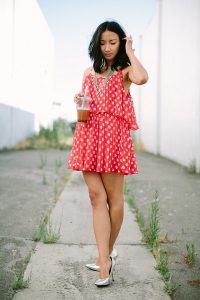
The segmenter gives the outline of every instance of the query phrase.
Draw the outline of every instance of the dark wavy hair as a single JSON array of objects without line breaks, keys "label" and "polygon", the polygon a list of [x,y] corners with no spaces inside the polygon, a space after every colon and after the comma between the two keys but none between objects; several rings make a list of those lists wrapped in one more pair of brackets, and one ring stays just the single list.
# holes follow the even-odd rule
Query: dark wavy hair
[{"label": "dark wavy hair", "polygon": [[123,69],[128,66],[130,65],[130,61],[127,55],[125,50],[125,46],[126,40],[122,39],[127,36],[126,35],[124,31],[120,25],[116,22],[112,21],[105,21],[99,25],[94,33],[92,38],[90,42],[88,50],[90,59],[93,61],[93,67],[96,73],[103,73],[102,66],[105,66],[107,70],[108,66],[102,54],[100,46],[100,40],[102,33],[106,31],[110,31],[115,33],[118,34],[120,43],[119,50],[111,67],[112,70],[116,70]]}]

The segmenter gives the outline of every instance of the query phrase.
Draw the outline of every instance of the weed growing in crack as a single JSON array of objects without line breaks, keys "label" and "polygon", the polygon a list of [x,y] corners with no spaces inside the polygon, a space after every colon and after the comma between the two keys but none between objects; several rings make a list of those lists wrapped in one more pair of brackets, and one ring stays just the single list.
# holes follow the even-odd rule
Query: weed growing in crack
[{"label": "weed growing in crack", "polygon": [[171,275],[170,275],[169,279],[166,281],[165,282],[164,291],[170,295],[171,297],[175,291],[176,291],[177,287],[172,280]]},{"label": "weed growing in crack", "polygon": [[137,208],[136,209],[136,219],[138,223],[140,230],[142,234],[142,241],[146,243],[147,227],[146,229],[144,216],[142,212],[142,211]]},{"label": "weed growing in crack", "polygon": [[147,238],[147,242],[151,249],[152,251],[154,248],[157,249],[159,238],[159,233],[160,229],[159,222],[159,214],[158,197],[158,193],[156,190],[155,192],[151,206],[151,218],[150,225],[148,229]]},{"label": "weed growing in crack", "polygon": [[12,287],[14,290],[27,288],[29,284],[30,280],[30,276],[29,278],[25,280],[23,274],[23,272],[16,272],[15,275],[12,285]]},{"label": "weed growing in crack", "polygon": [[47,164],[47,156],[46,151],[43,155],[43,153],[40,153],[40,163],[39,167],[40,169],[44,169],[44,168]]},{"label": "weed growing in crack", "polygon": [[124,187],[124,192],[125,196],[128,196],[130,192],[129,188],[128,187],[127,183],[125,180]]},{"label": "weed growing in crack", "polygon": [[156,259],[157,263],[157,265],[155,268],[161,275],[164,282],[164,291],[168,293],[170,296],[176,291],[177,287],[172,280],[172,276],[171,276],[168,264],[168,260],[169,256],[167,252],[167,251],[162,250],[158,250],[156,256],[154,255]]},{"label": "weed growing in crack", "polygon": [[30,261],[31,257],[31,253],[30,253],[24,258],[24,262],[27,263]]},{"label": "weed growing in crack", "polygon": [[49,222],[48,226],[46,228],[45,234],[43,235],[42,240],[44,243],[55,243],[59,240],[60,236],[60,229],[56,232],[53,228],[51,223]]},{"label": "weed growing in crack", "polygon": [[34,232],[32,236],[32,240],[34,241],[38,241],[42,239],[45,233],[47,224],[49,219],[49,213],[43,213],[42,217],[41,218],[40,222],[37,229]]},{"label": "weed growing in crack", "polygon": [[124,190],[125,198],[125,199],[129,207],[130,208],[134,208],[135,210],[136,206],[136,203],[134,195],[130,194],[130,191],[126,182],[125,180]]},{"label": "weed growing in crack", "polygon": [[144,216],[142,212],[137,208],[136,203],[135,196],[130,194],[130,191],[125,181],[125,199],[129,207],[135,209],[136,217],[136,221],[137,219],[138,224],[143,235],[143,242],[145,242],[145,236],[146,232]]},{"label": "weed growing in crack", "polygon": [[191,243],[187,243],[186,246],[187,253],[188,254],[184,255],[184,260],[186,264],[190,267],[192,267],[195,262],[196,257],[195,246],[193,242]]},{"label": "weed growing in crack", "polygon": [[32,238],[34,241],[38,241],[42,240],[45,243],[55,243],[59,240],[60,236],[60,227],[58,231],[55,231],[55,229],[53,229],[49,216],[49,213],[44,213],[41,218],[40,224],[34,233],[33,232]]},{"label": "weed growing in crack", "polygon": [[155,268],[162,276],[165,281],[168,281],[170,277],[170,274],[168,264],[168,253],[166,251],[162,250],[161,250],[157,253],[159,253],[158,263],[156,267]]},{"label": "weed growing in crack", "polygon": [[133,196],[129,194],[127,195],[126,196],[126,201],[129,207],[130,208],[134,208],[135,210],[136,207],[135,200],[134,196]]},{"label": "weed growing in crack", "polygon": [[159,192],[155,191],[152,202],[151,207],[151,214],[150,223],[148,227],[145,226],[145,221],[143,213],[136,206],[134,197],[131,197],[130,192],[126,183],[125,184],[125,198],[130,208],[135,208],[136,218],[141,232],[143,236],[143,241],[149,245],[150,249],[156,260],[157,264],[155,268],[161,275],[164,282],[164,291],[170,295],[170,296],[176,291],[177,287],[172,281],[172,277],[169,270],[168,261],[169,256],[167,252],[159,249],[159,244],[161,243],[174,242],[169,240],[167,234],[162,239],[159,237],[160,231],[159,216],[158,193]]}]

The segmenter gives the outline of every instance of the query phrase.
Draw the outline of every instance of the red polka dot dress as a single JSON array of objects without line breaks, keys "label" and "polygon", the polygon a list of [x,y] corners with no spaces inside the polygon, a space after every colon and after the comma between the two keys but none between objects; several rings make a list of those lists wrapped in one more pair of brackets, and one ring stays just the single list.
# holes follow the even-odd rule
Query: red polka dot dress
[{"label": "red polka dot dress", "polygon": [[[136,120],[132,98],[129,91],[125,95],[122,71],[121,70],[112,74],[101,90],[99,92],[94,82],[94,75],[91,73],[86,76],[83,85],[83,90],[87,88],[92,99],[89,118],[87,122],[77,122],[73,142],[72,148],[67,166],[69,169],[83,171],[89,171],[107,173],[120,173],[126,175],[138,173],[135,153],[132,139],[130,134],[130,130],[137,130],[138,126]],[[104,78],[99,76],[97,79],[97,85],[99,86]]]}]

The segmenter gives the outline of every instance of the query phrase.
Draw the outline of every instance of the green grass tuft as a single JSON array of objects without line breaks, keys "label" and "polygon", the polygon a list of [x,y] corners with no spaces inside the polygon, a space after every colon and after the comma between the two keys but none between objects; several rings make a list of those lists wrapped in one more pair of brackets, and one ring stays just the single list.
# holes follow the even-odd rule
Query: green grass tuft
[{"label": "green grass tuft", "polygon": [[42,240],[45,243],[55,243],[59,240],[60,236],[60,232],[59,231],[57,232],[56,233],[52,227],[52,225],[50,222],[49,224],[46,228],[45,234],[43,235]]},{"label": "green grass tuft", "polygon": [[12,287],[14,290],[27,288],[29,284],[30,280],[30,276],[27,280],[24,280],[23,275],[23,273],[21,272],[16,272],[15,275],[14,280],[12,284]]},{"label": "green grass tuft", "polygon": [[158,247],[159,241],[159,234],[160,230],[159,221],[159,214],[158,197],[158,193],[156,190],[155,192],[151,206],[151,219],[149,229],[148,228],[147,242],[151,249],[156,248]]},{"label": "green grass tuft", "polygon": [[41,218],[41,219],[40,223],[38,227],[34,232],[32,236],[32,240],[36,241],[40,241],[41,240],[45,243],[55,243],[59,240],[60,236],[60,232],[59,234],[60,228],[57,233],[55,230],[54,230],[50,221],[49,213],[44,213]]}]

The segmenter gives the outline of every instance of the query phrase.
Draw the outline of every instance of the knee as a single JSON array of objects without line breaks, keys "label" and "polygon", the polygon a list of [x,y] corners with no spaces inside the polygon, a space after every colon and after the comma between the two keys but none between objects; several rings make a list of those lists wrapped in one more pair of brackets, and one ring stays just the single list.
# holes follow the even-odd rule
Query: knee
[{"label": "knee", "polygon": [[123,211],[124,207],[124,197],[122,194],[121,196],[117,195],[115,196],[114,196],[110,198],[109,199],[108,204],[109,202],[109,208],[113,210],[122,211]]},{"label": "knee", "polygon": [[99,191],[94,189],[90,189],[89,191],[89,195],[92,207],[95,208],[99,206],[107,204],[107,197],[105,192],[103,191]]}]

